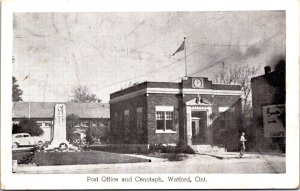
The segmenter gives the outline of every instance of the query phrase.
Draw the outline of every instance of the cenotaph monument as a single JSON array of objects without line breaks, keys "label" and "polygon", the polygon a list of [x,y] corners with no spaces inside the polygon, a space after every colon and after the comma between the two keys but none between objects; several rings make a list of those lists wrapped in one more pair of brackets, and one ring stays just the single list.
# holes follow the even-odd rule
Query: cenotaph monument
[{"label": "cenotaph monument", "polygon": [[63,144],[69,148],[71,147],[75,149],[77,147],[75,147],[68,142],[66,138],[66,108],[65,104],[56,104],[54,110],[54,118],[53,137],[52,141],[49,146],[48,144],[47,150],[50,149],[57,148],[61,146],[61,144]]}]

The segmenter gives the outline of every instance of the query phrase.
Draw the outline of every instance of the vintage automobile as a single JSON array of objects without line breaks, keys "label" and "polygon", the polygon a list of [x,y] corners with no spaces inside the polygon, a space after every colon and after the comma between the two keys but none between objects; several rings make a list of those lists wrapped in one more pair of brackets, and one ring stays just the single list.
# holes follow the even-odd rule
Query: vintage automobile
[{"label": "vintage automobile", "polygon": [[29,135],[31,134],[25,133],[17,133],[12,135],[12,148],[16,148],[20,146],[29,146],[38,145],[42,145],[44,142],[41,137],[36,137]]}]

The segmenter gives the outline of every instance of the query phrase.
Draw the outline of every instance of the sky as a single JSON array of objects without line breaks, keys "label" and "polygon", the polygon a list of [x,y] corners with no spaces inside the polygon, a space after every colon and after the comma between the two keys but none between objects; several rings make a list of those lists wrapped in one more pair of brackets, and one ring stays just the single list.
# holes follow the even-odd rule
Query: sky
[{"label": "sky", "polygon": [[259,75],[263,74],[264,66],[269,65],[274,66],[274,60],[285,55],[286,30],[285,11],[239,11],[228,12],[135,12],[59,13],[13,13],[13,75],[17,78],[19,86],[23,90],[22,101],[59,102],[68,101],[73,88],[79,85],[86,86],[104,102],[108,102],[110,93],[112,93],[137,82],[152,81],[179,82],[185,74],[184,50],[172,56],[186,37],[186,56],[188,72],[188,76],[208,77],[212,81],[213,76],[220,68],[223,63],[229,66],[239,65],[260,67]]}]

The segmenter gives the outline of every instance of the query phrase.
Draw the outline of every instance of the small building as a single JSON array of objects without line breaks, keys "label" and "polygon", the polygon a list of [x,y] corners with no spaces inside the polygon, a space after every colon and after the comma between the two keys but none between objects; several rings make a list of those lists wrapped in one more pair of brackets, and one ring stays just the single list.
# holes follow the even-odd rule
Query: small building
[{"label": "small building", "polygon": [[286,97],[285,80],[285,61],[280,61],[276,66],[274,71],[272,73],[270,65],[265,67],[265,74],[260,76],[255,77],[251,79],[252,97],[253,115],[254,127],[256,127],[256,140],[258,148],[268,150],[279,149],[285,153],[285,140],[286,132],[285,119],[286,115],[285,108]]},{"label": "small building", "polygon": [[[40,127],[44,130],[44,134],[42,136],[44,140],[48,141],[52,140],[53,129],[54,117],[54,110],[55,104],[61,103],[63,102],[13,102],[13,109],[12,120],[14,124],[18,123],[22,120],[27,119],[34,119]],[[73,124],[77,129],[79,134],[84,137],[85,130],[89,127],[102,128],[108,125],[103,125],[109,123],[110,114],[109,109],[109,104],[105,103],[83,103],[65,102],[66,108],[66,112],[67,118],[72,115],[78,117],[79,124]]]},{"label": "small building", "polygon": [[[110,99],[111,134],[113,143],[118,144],[127,145],[131,148],[138,148],[143,149],[156,144],[167,144],[174,145],[181,141],[183,141],[197,150],[207,148],[216,145],[224,147],[231,147],[232,143],[232,136],[236,136],[235,139],[238,140],[237,130],[241,123],[241,85],[215,84],[207,78],[193,77],[182,78],[180,83],[166,82],[144,82],[111,94]],[[237,142],[234,146],[238,146]]]}]

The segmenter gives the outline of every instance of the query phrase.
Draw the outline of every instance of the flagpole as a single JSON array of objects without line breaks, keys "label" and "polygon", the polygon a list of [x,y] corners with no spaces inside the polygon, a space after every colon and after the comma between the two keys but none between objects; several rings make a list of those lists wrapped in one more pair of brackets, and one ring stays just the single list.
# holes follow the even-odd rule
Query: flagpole
[{"label": "flagpole", "polygon": [[187,68],[186,55],[186,37],[184,37],[184,44],[185,58],[185,77],[189,77],[187,75]]}]

